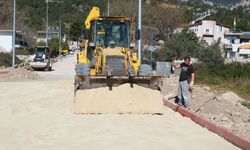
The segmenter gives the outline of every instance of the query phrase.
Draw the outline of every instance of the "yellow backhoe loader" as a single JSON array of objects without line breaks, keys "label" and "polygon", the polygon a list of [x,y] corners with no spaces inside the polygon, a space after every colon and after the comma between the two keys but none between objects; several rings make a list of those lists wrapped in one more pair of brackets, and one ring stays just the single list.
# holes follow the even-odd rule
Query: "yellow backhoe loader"
[{"label": "yellow backhoe loader", "polygon": [[98,7],[93,7],[87,18],[85,22],[84,36],[84,40],[82,40],[82,50],[78,52],[77,56],[77,60],[75,82],[75,94],[84,89],[89,89],[101,87],[109,87],[109,90],[112,90],[112,87],[118,86],[122,84],[129,83],[132,88],[134,83],[141,86],[148,87],[154,89],[159,89],[157,84],[159,77],[154,75],[153,74],[152,67],[149,65],[140,63],[137,58],[137,50],[134,50],[135,45],[131,37],[132,33],[134,33],[131,27],[133,20],[127,17],[120,17],[100,16],[100,11]]}]

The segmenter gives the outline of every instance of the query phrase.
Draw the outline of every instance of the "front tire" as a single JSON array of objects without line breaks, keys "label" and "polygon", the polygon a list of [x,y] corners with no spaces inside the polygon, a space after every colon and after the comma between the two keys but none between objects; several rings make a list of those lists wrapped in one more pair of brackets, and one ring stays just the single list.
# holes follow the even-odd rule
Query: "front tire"
[{"label": "front tire", "polygon": [[49,63],[44,69],[44,71],[50,71],[50,68]]}]

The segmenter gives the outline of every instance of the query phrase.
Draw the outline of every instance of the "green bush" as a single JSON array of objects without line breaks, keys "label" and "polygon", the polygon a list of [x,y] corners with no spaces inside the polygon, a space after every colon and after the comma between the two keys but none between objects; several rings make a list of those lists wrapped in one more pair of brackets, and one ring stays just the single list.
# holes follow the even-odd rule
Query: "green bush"
[{"label": "green bush", "polygon": [[[12,66],[12,55],[8,53],[2,53],[1,51],[0,56],[0,66],[3,66],[8,67]],[[15,60],[16,64],[18,64],[22,62],[23,61],[19,60],[16,56]]]},{"label": "green bush", "polygon": [[166,42],[164,46],[158,51],[157,52],[157,59],[161,61],[170,61],[173,59],[182,59],[186,56],[188,55],[194,57],[196,57],[198,52],[202,52],[204,49],[204,43],[196,36],[194,32],[185,29],[179,33],[176,33],[172,38],[167,41]]},{"label": "green bush", "polygon": [[242,102],[241,104],[248,108],[249,110],[250,108],[250,103],[248,102]]},{"label": "green bush", "polygon": [[31,47],[27,49],[30,54],[34,54],[35,52],[35,48]]},{"label": "green bush", "polygon": [[55,57],[59,55],[59,40],[55,39],[53,39],[49,41],[49,47],[51,51],[51,55],[50,53],[51,57]]},{"label": "green bush", "polygon": [[222,56],[220,44],[220,41],[217,42],[211,45],[207,45],[203,40],[199,39],[193,31],[188,30],[184,30],[175,34],[172,38],[167,41],[166,42],[164,46],[156,53],[156,59],[162,61],[170,61],[174,59],[182,59],[186,56],[189,56],[197,58],[204,63],[209,64],[223,64],[224,60]]},{"label": "green bush", "polygon": [[213,44],[209,46],[203,45],[204,46],[202,50],[198,51],[197,50],[195,55],[192,55],[198,58],[198,59],[204,63],[212,65],[219,65],[224,63],[224,58],[222,57],[221,48],[219,45],[220,43],[219,41],[215,43],[213,43]]},{"label": "green bush", "polygon": [[250,99],[250,64],[231,63],[233,64],[208,65],[201,65],[195,66],[196,68],[196,78],[198,83],[204,84],[221,87],[223,88],[232,90],[245,98]]}]

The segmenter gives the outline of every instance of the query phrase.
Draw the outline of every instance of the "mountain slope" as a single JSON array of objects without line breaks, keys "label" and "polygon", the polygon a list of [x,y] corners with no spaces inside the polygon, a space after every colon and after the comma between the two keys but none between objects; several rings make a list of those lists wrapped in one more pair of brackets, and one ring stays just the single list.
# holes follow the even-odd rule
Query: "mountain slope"
[{"label": "mountain slope", "polygon": [[[48,4],[49,8],[48,16],[49,18],[49,26],[59,26],[60,18],[62,22],[62,32],[71,34],[71,38],[77,38],[82,31],[82,25],[89,11],[93,6],[97,6],[101,8],[105,12],[106,5],[106,1],[104,0],[89,1],[87,0],[53,0],[55,1]],[[45,0],[17,0],[16,3],[16,26],[17,30],[27,33],[25,36],[30,36],[26,38],[33,39],[37,31],[41,30],[45,30],[46,26],[46,4]],[[12,29],[13,11],[13,0],[0,0],[0,29]],[[79,34],[74,34],[77,32]]]},{"label": "mountain slope", "polygon": [[208,0],[216,4],[227,5],[231,5],[236,4],[241,2],[243,0]]}]

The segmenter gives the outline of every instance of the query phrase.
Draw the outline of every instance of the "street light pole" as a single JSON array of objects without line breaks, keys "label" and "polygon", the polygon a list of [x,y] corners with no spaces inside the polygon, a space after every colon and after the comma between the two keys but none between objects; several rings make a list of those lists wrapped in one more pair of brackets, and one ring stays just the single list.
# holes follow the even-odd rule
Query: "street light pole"
[{"label": "street light pole", "polygon": [[15,47],[16,33],[16,0],[14,0],[13,3],[14,3],[13,6],[13,30],[12,45],[12,68],[15,68]]},{"label": "street light pole", "polygon": [[62,50],[61,45],[61,39],[62,41],[61,36],[62,38],[61,31],[61,27],[62,29],[61,24],[61,17],[60,20],[60,32],[59,36],[60,34],[59,41],[59,49],[60,55]]},{"label": "street light pole", "polygon": [[110,16],[110,0],[108,0],[108,16]]},{"label": "street light pole", "polygon": [[46,47],[48,47],[48,8],[49,10],[48,5],[49,0],[46,0]]},{"label": "street light pole", "polygon": [[141,37],[142,39],[142,22],[141,24],[142,20],[141,21],[142,17],[142,0],[139,0],[139,7],[138,11],[139,9],[138,15],[139,13],[138,18],[138,32],[139,36],[138,43],[138,58],[139,62],[141,62],[141,58],[142,44]]}]

